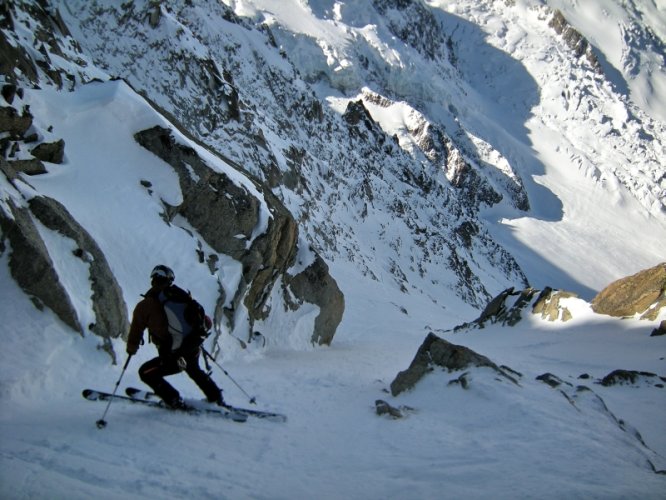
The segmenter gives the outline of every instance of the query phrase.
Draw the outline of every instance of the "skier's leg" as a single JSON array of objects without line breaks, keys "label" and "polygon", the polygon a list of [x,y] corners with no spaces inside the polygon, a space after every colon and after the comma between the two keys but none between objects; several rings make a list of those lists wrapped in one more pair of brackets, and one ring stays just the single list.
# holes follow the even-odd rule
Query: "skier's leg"
[{"label": "skier's leg", "polygon": [[181,400],[180,395],[176,389],[163,378],[166,376],[178,373],[179,369],[175,363],[171,363],[158,356],[145,363],[139,368],[139,374],[142,381],[151,387],[156,394],[169,406],[176,406]]},{"label": "skier's leg", "polygon": [[199,356],[198,352],[186,359],[187,364],[186,371],[189,377],[193,380],[206,396],[209,402],[211,402],[223,405],[224,403],[221,390],[207,373],[200,368],[199,363]]}]

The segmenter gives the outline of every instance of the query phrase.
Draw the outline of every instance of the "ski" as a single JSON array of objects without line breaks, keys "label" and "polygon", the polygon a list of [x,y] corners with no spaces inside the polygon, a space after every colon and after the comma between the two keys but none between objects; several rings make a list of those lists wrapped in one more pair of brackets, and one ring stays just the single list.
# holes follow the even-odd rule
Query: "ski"
[{"label": "ski", "polygon": [[[228,404],[218,408],[223,408],[235,413],[248,417],[263,419],[275,422],[285,422],[287,419],[286,415],[280,413],[237,407]],[[155,402],[159,400],[158,396],[154,393],[136,388],[128,387],[125,391],[128,397],[134,400],[144,402]],[[208,403],[198,401],[186,400],[186,404],[194,406],[198,408]],[[208,408],[204,406],[203,409]]]},{"label": "ski", "polygon": [[230,409],[221,407],[217,408],[201,408],[188,405],[185,409],[173,409],[168,407],[157,397],[151,400],[134,398],[120,395],[115,395],[106,392],[89,389],[84,389],[81,396],[90,401],[108,401],[111,399],[137,404],[141,404],[152,407],[177,412],[192,414],[213,414],[235,422],[245,422],[248,416]]}]

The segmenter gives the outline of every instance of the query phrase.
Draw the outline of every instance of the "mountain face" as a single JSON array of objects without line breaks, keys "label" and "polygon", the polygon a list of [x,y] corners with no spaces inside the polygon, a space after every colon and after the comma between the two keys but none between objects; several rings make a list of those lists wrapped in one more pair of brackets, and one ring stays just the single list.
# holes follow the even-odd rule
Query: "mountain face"
[{"label": "mountain face", "polygon": [[[41,160],[33,142],[58,145],[67,159],[68,145],[39,113],[48,100],[47,88],[73,93],[120,78],[169,124],[153,142],[188,142],[211,150],[223,162],[261,188],[274,224],[283,219],[273,243],[250,258],[237,235],[251,241],[261,217],[241,222],[243,212],[230,204],[213,222],[206,217],[212,202],[224,205],[216,186],[231,183],[218,179],[202,192],[200,172],[180,154],[182,198],[174,209],[162,198],[164,222],[190,231],[200,248],[196,258],[214,274],[222,268],[210,262],[228,256],[242,264],[242,280],[216,280],[218,321],[247,342],[257,322],[267,321],[279,309],[288,309],[294,288],[283,290],[277,308],[270,297],[277,282],[287,287],[292,278],[277,279],[294,264],[295,255],[310,250],[310,283],[324,283],[319,292],[306,285],[295,302],[311,300],[321,308],[335,295],[333,310],[319,314],[327,317],[324,337],[328,344],[343,311],[336,287],[324,262],[349,265],[361,276],[444,307],[481,309],[499,291],[532,282],[534,264],[517,259],[513,246],[498,231],[497,220],[533,218],[547,223],[563,219],[567,210],[552,186],[535,180],[551,171],[573,171],[563,182],[578,185],[581,178],[595,189],[614,189],[641,209],[641,217],[655,220],[656,239],[665,229],[664,124],[635,105],[606,57],[557,10],[535,1],[465,2],[382,0],[345,3],[291,2],[288,8],[279,2],[113,1],[56,0],[49,2],[17,1],[3,5],[1,60],[5,89],[34,88],[26,98],[8,99],[3,109],[20,128],[20,119],[34,115],[34,124],[18,134],[6,128],[5,156],[14,171],[52,176],[54,159]],[[557,267],[582,256],[555,241],[542,243],[566,257]],[[649,28],[640,35],[653,42],[641,54],[659,54],[659,38]],[[642,258],[650,260],[657,245],[644,243]],[[37,194],[49,190],[47,180],[30,184]],[[141,145],[147,129],[128,130]],[[3,200],[20,188],[3,183]],[[218,231],[224,232],[225,245],[214,243]],[[244,194],[225,192],[238,204]],[[192,192],[183,182],[189,176],[195,180]],[[153,149],[153,153],[176,168],[175,163]],[[581,288],[589,288],[584,278],[577,278]],[[130,261],[145,256],[129,253]],[[628,75],[637,70],[627,62]],[[150,180],[140,179],[149,192]],[[67,195],[56,201],[67,206]]]}]

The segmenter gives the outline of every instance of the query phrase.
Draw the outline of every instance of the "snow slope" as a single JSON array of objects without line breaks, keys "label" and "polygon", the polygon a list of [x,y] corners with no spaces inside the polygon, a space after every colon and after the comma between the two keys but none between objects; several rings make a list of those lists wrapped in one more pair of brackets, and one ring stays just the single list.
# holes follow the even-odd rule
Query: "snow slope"
[{"label": "snow slope", "polygon": [[[630,8],[615,2],[547,2],[548,8],[541,2],[442,2],[431,3],[480,27],[486,34],[485,43],[509,53],[522,63],[540,91],[525,120],[526,135],[505,154],[524,179],[533,179],[527,185],[533,210],[524,216],[499,213],[492,208],[486,217],[499,222],[491,231],[505,246],[519,254],[519,262],[533,286],[542,287],[557,281],[559,287],[571,289],[589,299],[609,282],[662,261],[665,230],[664,201],[666,197],[663,102],[658,90],[666,83],[662,51],[653,45],[627,47],[613,34],[617,24],[632,23],[646,30],[664,23],[663,9],[648,2],[638,2]],[[498,103],[487,101],[482,113],[499,116],[522,105],[529,94],[509,92],[521,86],[514,75],[491,66],[478,70],[480,47],[473,45],[464,49],[469,68],[462,71],[477,71],[484,82],[488,71],[496,72],[486,95],[494,96]],[[615,66],[604,65],[608,76],[601,80],[584,61],[577,61],[548,24],[553,8],[562,10],[567,20],[588,38],[598,56],[613,62]],[[638,96],[631,99],[609,83],[615,77],[632,82],[642,79],[654,79],[654,92],[647,107]],[[617,53],[630,49],[661,63],[641,67],[642,71],[632,74],[620,65]],[[488,142],[495,144],[504,142],[499,133],[483,125]],[[636,10],[647,10],[645,25]],[[477,128],[473,122],[465,128]]]},{"label": "snow slope", "polygon": [[[355,263],[339,257],[329,265],[346,297],[347,311],[330,349],[273,345],[239,352],[234,343],[224,346],[222,365],[263,407],[284,412],[290,418],[283,424],[249,420],[244,424],[113,403],[104,431],[94,427],[105,406],[80,398],[83,386],[111,390],[122,372],[99,347],[96,336],[74,334],[49,311],[38,311],[10,277],[6,250],[0,256],[0,316],[3,320],[0,372],[0,498],[276,498],[614,498],[665,499],[666,477],[653,471],[666,469],[666,436],[663,431],[666,389],[642,380],[635,386],[603,387],[594,382],[618,368],[666,374],[666,337],[648,336],[657,323],[614,319],[593,314],[583,301],[573,301],[574,319],[564,324],[526,318],[514,328],[493,327],[454,334],[449,329],[478,315],[477,309],[433,285],[426,294],[404,293],[390,281],[369,279]],[[509,162],[526,182],[533,210],[525,215],[505,205],[483,212],[495,236],[511,251],[534,284],[576,289],[586,297],[614,279],[662,260],[666,225],[663,212],[662,124],[639,122],[656,134],[652,149],[628,136],[600,141],[583,134],[600,126],[593,118],[562,114],[557,98],[563,88],[542,86],[541,100],[517,116],[531,115],[512,139],[492,119],[521,104],[519,97],[493,108],[493,90],[470,92],[465,111],[456,118],[487,160],[500,167]],[[181,257],[194,252],[197,243],[181,228],[167,228],[159,217],[159,198],[176,201],[180,194],[172,172],[133,141],[132,132],[165,121],[121,81],[82,86],[72,93],[32,89],[25,97],[41,124],[67,140],[66,163],[29,182],[34,189],[62,200],[102,247],[130,307],[147,287],[147,274],[157,259],[175,265],[177,278],[209,308],[215,303],[217,281],[205,267]],[[488,40],[515,56],[541,86],[552,67],[544,62],[561,54],[543,41],[551,38],[536,2],[457,2],[428,3],[488,32]],[[375,32],[362,16],[366,2],[277,2],[240,0],[232,3],[238,15],[256,16],[265,8],[296,32],[313,34],[325,42],[341,81],[354,83],[354,70],[345,64],[342,20],[353,16],[370,39]],[[414,390],[394,398],[385,391],[399,370],[406,369],[426,334],[431,331],[521,373],[520,386],[500,381],[484,370],[472,370],[470,390],[447,384],[461,373],[432,373]],[[66,287],[88,289],[80,262],[72,258],[68,240],[40,228]],[[397,134],[409,128],[413,105],[369,109],[381,126]],[[153,345],[145,345],[131,362],[120,387],[141,385],[136,369],[155,354]],[[399,421],[375,415],[375,399],[413,408]],[[624,117],[618,96],[609,91],[609,116],[638,136],[637,122]],[[249,403],[231,381],[215,368],[214,377],[224,387],[226,400],[243,406]],[[561,392],[535,379],[547,371],[572,384]],[[235,262],[223,264],[222,284],[232,290],[238,277]],[[186,397],[199,397],[198,389],[181,375],[171,379]],[[88,296],[82,292],[76,305],[85,317],[91,313]],[[633,144],[641,171],[624,162]],[[504,89],[527,82],[499,78],[494,85]],[[572,403],[568,400],[578,384],[591,388]],[[328,13],[339,21],[313,22],[312,13]],[[581,17],[577,26],[582,32],[601,33]],[[138,182],[149,177],[155,194],[151,196]],[[331,106],[358,97],[334,94]],[[403,55],[387,49],[384,55],[398,64]],[[113,344],[123,362],[124,343]],[[615,161],[614,145],[620,148],[622,159]]]},{"label": "snow slope", "polygon": [[[121,370],[105,363],[101,351],[94,357],[94,340],[74,337],[47,312],[38,315],[27,298],[14,286],[2,287],[2,316],[6,318],[5,343],[14,355],[2,362],[3,404],[0,419],[2,449],[0,487],[4,498],[312,498],[528,498],[663,498],[665,478],[652,472],[648,459],[659,470],[666,466],[662,416],[666,406],[666,389],[650,386],[605,388],[577,378],[585,372],[596,379],[619,367],[664,373],[665,339],[647,337],[645,325],[634,320],[618,321],[583,312],[569,325],[532,321],[513,329],[492,328],[447,336],[451,342],[467,345],[524,374],[518,387],[482,371],[473,372],[470,390],[445,385],[460,374],[432,374],[412,392],[392,399],[384,391],[398,367],[406,368],[427,330],[425,324],[444,324],[448,319],[419,313],[420,304],[402,304],[412,311],[408,316],[387,305],[386,298],[367,285],[349,288],[354,305],[332,347],[309,352],[271,350],[255,360],[238,358],[224,362],[225,368],[263,407],[285,411],[290,419],[284,424],[256,421],[239,424],[205,416],[193,417],[117,403],[111,406],[104,431],[94,426],[105,406],[83,400],[78,394],[83,385],[111,389]],[[631,432],[622,431],[591,393],[574,408],[559,391],[533,379],[548,371],[577,386],[581,382],[603,397],[612,413],[640,431],[647,446],[641,445]],[[375,398],[416,408],[400,421],[374,415],[373,406]],[[146,346],[131,363],[121,386],[139,384],[135,369],[153,353]],[[247,404],[244,396],[217,370],[215,374],[231,402]],[[181,376],[172,379],[185,395],[196,397],[199,391]],[[12,283],[3,265],[3,283]]]}]

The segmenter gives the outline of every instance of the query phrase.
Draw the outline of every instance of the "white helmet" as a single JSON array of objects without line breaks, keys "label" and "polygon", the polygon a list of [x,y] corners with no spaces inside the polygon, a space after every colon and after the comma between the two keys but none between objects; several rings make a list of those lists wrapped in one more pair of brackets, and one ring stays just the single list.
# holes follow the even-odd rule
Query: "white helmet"
[{"label": "white helmet", "polygon": [[158,278],[165,278],[171,283],[174,281],[175,277],[173,270],[167,266],[163,265],[156,265],[153,269],[150,275],[151,279]]}]

